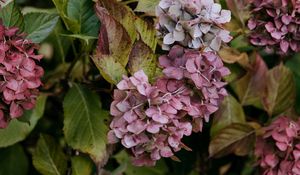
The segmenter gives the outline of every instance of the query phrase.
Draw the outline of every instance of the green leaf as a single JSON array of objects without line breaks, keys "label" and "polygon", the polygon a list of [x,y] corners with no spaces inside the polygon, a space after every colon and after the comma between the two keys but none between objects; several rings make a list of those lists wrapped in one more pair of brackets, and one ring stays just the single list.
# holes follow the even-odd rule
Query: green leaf
[{"label": "green leaf", "polygon": [[219,110],[214,114],[213,122],[210,132],[211,130],[211,136],[214,137],[217,133],[218,135],[219,131],[228,126],[234,123],[246,123],[245,115],[243,109],[241,105],[233,96],[230,95],[226,97],[225,98],[220,106]]},{"label": "green leaf", "polygon": [[209,151],[210,157],[213,157],[218,158],[227,155],[231,153],[235,153],[236,155],[243,156],[248,154],[252,149],[254,145],[255,139],[255,131],[253,128],[246,124],[241,124],[235,123],[226,127],[219,131],[219,133],[214,137],[212,139],[209,145]]},{"label": "green leaf", "polygon": [[125,28],[132,42],[132,43],[136,40],[137,34],[134,23],[136,17],[132,10],[130,8],[115,0],[98,0],[97,3],[98,10],[100,6],[101,7],[105,8],[108,12],[110,16],[111,16]]},{"label": "green leaf", "polygon": [[168,170],[167,166],[166,165],[163,160],[157,162],[156,166],[152,167],[146,167],[148,166],[142,167],[137,167],[133,165],[132,166],[131,160],[127,153],[124,151],[122,151],[115,155],[115,157],[120,166],[112,172],[112,175],[117,175],[121,174],[130,175],[163,175],[167,174]]},{"label": "green leaf", "polygon": [[265,109],[268,113],[270,115],[275,115],[279,114],[283,112],[289,108],[294,104],[296,92],[294,78],[292,73],[288,68],[281,64],[280,65],[275,67],[268,72],[267,74],[267,78],[266,82],[267,86],[264,99],[263,100],[263,104]]},{"label": "green leaf", "polygon": [[300,53],[296,54],[292,57],[293,58],[287,60],[286,65],[294,74],[300,77],[300,68],[299,70],[300,62]]},{"label": "green leaf", "polygon": [[296,86],[296,96],[295,109],[299,115],[300,113],[300,68],[299,70],[300,64],[300,53],[296,54],[291,58],[287,60],[286,65],[289,69],[293,72]]},{"label": "green leaf", "polygon": [[129,58],[128,68],[130,73],[133,74],[138,71],[141,70],[143,70],[149,78],[151,80],[154,76],[156,69],[157,65],[156,64],[156,57],[153,53],[152,51],[146,44],[139,40],[134,45]]},{"label": "green leaf", "polygon": [[[66,38],[60,35],[63,33],[65,33],[67,32],[64,28],[61,20],[59,20],[56,26],[53,30],[52,32],[45,41],[45,43],[50,43],[53,47],[54,52],[52,53],[54,54],[53,57],[56,61],[56,65],[60,65],[60,63],[65,63],[65,58],[69,49],[71,45],[71,39]],[[49,81],[44,81],[47,82]]]},{"label": "green leaf", "polygon": [[80,31],[80,27],[79,23],[75,20],[70,19],[67,15],[67,10],[68,0],[52,0],[52,1],[56,8],[60,16],[64,22],[68,30],[72,32],[73,33],[78,33]]},{"label": "green leaf", "polygon": [[104,122],[105,119],[109,116],[108,112],[101,109],[101,105],[98,96],[92,92],[85,88],[77,84],[73,84],[73,87],[70,89],[65,97],[63,104],[64,110],[64,131],[65,137],[67,142],[72,148],[80,150],[81,152],[88,153],[92,157],[95,162],[101,162],[105,158],[106,154],[106,136],[108,129]]},{"label": "green leaf", "polygon": [[107,12],[101,5],[99,1],[96,5],[96,13],[100,20],[102,25],[101,25],[99,37],[98,42],[97,55],[109,56],[113,58],[116,62],[118,62],[124,67],[127,65],[132,45],[132,42],[125,28],[117,21],[110,15]]},{"label": "green leaf", "polygon": [[28,171],[29,164],[28,159],[22,147],[18,144],[7,148],[1,149],[0,150],[1,159],[0,160],[0,175],[27,175]]},{"label": "green leaf", "polygon": [[41,13],[37,12],[39,13],[29,13],[24,16],[25,22],[25,31],[28,35],[27,34],[27,39],[31,39],[33,42],[38,43],[42,42],[44,39],[48,37],[57,24],[59,17],[55,14]]},{"label": "green leaf", "polygon": [[84,35],[82,34],[60,34],[63,36],[72,38],[79,39],[83,40],[87,45],[90,43],[90,40],[96,40],[97,38],[98,37]]},{"label": "green leaf", "polygon": [[41,174],[46,175],[65,175],[67,168],[67,159],[62,149],[58,143],[51,137],[46,135],[40,135],[40,137],[37,143],[37,145],[33,154],[33,164],[34,166]]},{"label": "green leaf", "polygon": [[2,20],[4,25],[8,27],[18,27],[22,32],[24,28],[24,19],[22,14],[21,13],[20,9],[19,9],[14,1],[11,1],[10,3],[3,7],[0,11],[0,17]]},{"label": "green leaf", "polygon": [[240,79],[232,83],[232,87],[238,96],[240,101],[243,106],[250,105],[252,105],[257,107],[261,107],[262,105],[262,100],[264,91],[266,87],[266,77],[268,69],[267,66],[259,54],[256,54],[256,58],[251,70],[248,71],[247,74]]},{"label": "green leaf", "polygon": [[92,175],[93,167],[93,163],[89,158],[81,156],[76,156],[71,158],[72,166],[72,175]]},{"label": "green leaf", "polygon": [[125,75],[127,75],[127,71],[125,69],[119,62],[115,61],[113,57],[106,57],[94,55],[92,59],[103,77],[105,80],[112,84],[117,84],[122,80],[122,76]]},{"label": "green leaf", "polygon": [[137,17],[134,24],[135,24],[135,27],[139,34],[141,40],[151,48],[153,52],[155,52],[157,44],[157,40],[156,31],[154,27],[152,25],[138,17]]},{"label": "green leaf", "polygon": [[139,0],[138,3],[138,4],[135,10],[137,12],[143,12],[151,16],[155,16],[155,11],[156,7],[159,3],[159,0]]},{"label": "green leaf", "polygon": [[75,34],[80,34],[88,36],[97,37],[99,30],[100,23],[95,14],[93,9],[93,5],[94,3],[90,0],[68,0],[67,7],[67,15],[70,19],[75,21],[77,22],[79,27],[79,31]]},{"label": "green leaf", "polygon": [[28,122],[22,122],[18,120],[12,120],[7,128],[3,129],[0,129],[0,147],[6,147],[12,145],[25,139],[35,127],[39,119],[43,116],[47,97],[48,96],[40,95],[37,100],[35,109],[29,111],[25,111],[24,115],[21,117],[26,119]]}]

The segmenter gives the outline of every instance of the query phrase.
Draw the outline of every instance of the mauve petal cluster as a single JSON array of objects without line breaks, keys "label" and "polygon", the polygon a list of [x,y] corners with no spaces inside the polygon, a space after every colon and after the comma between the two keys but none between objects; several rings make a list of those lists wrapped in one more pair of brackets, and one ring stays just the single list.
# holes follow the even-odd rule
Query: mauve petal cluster
[{"label": "mauve petal cluster", "polygon": [[191,98],[191,100],[187,102],[187,108],[185,109],[188,113],[193,119],[193,130],[197,132],[202,130],[202,122],[204,119],[207,123],[209,121],[209,117],[212,113],[216,112],[221,101],[227,96],[227,90],[223,87],[227,84],[221,80],[223,77],[230,74],[229,68],[224,67],[223,63],[219,56],[214,52],[204,52],[202,53],[199,51],[187,49],[177,45],[173,46],[168,55],[164,55],[159,58],[159,62],[163,69],[164,74],[166,78],[182,81],[184,81],[187,86],[194,87],[194,94]]},{"label": "mauve petal cluster", "polygon": [[262,174],[269,175],[300,175],[300,141],[299,137],[300,129],[300,121],[296,122],[285,116],[280,116],[267,127],[264,128],[264,134],[257,138],[256,147],[255,153],[258,158],[258,162],[262,170]]},{"label": "mauve petal cluster", "polygon": [[185,101],[189,101],[190,96],[192,92],[189,88],[185,86],[184,82],[179,80],[162,79],[158,79],[154,85],[152,85],[148,82],[148,78],[142,70],[137,72],[130,78],[124,76],[122,81],[118,83],[117,88],[114,92],[114,100],[111,105],[110,113],[114,117],[110,125],[111,130],[108,134],[109,143],[115,143],[120,140],[123,146],[131,150],[134,156],[133,164],[140,166],[145,165],[150,166],[155,165],[156,161],[163,157],[171,157],[185,145],[180,140],[185,136],[189,136],[192,131],[192,126],[190,121],[184,117],[186,113],[184,109],[188,107]]},{"label": "mauve petal cluster", "polygon": [[252,16],[248,22],[248,27],[251,31],[250,36],[250,41],[253,45],[265,47],[265,50],[270,53],[275,53],[283,55],[283,54],[299,52],[300,50],[300,1],[296,0],[252,0]]},{"label": "mauve petal cluster", "polygon": [[0,22],[0,128],[4,128],[7,126],[10,119],[20,117],[23,113],[23,111],[31,109],[35,106],[35,102],[38,95],[38,89],[42,84],[40,79],[44,73],[43,68],[35,64],[43,57],[40,55],[36,55],[35,53],[37,46],[30,41],[24,38],[24,34],[19,34],[18,28],[8,28],[4,26]]},{"label": "mauve petal cluster", "polygon": [[198,49],[201,48],[206,51],[218,51],[223,43],[228,43],[232,38],[229,31],[225,30],[223,27],[223,25],[231,20],[231,12],[228,10],[223,10],[220,4],[216,3],[212,0],[161,0],[156,10],[156,14],[158,17],[158,22],[157,27],[159,37],[163,38],[163,46],[162,44],[164,50],[169,50],[173,45],[177,44],[194,49]]}]

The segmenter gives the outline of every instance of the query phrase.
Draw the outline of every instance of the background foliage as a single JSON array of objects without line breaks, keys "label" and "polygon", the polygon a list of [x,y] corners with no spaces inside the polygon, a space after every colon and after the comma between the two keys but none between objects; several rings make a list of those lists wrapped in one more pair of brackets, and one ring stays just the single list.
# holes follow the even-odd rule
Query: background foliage
[{"label": "background foliage", "polygon": [[[165,174],[182,175],[210,174],[231,175],[249,175],[258,173],[254,167],[253,147],[256,134],[260,132],[260,128],[268,123],[279,114],[288,114],[295,117],[300,113],[300,55],[298,54],[286,59],[273,55],[269,56],[249,44],[247,40],[247,31],[245,24],[249,16],[246,3],[233,0],[220,0],[221,4],[231,10],[233,14],[233,21],[226,27],[231,31],[234,38],[229,47],[223,48],[219,53],[223,60],[233,73],[225,79],[228,83],[227,88],[231,95],[226,98],[212,121],[204,126],[204,132],[184,139],[184,141],[193,151],[182,151],[178,153],[179,162],[167,159],[161,161],[154,167],[135,167],[131,165],[128,153],[119,145],[107,145],[106,136],[110,119],[109,110],[114,85],[119,82],[123,74],[132,74],[142,68],[151,80],[160,75],[161,71],[156,65],[158,54],[164,53],[157,45],[156,32],[153,26],[154,22],[154,9],[159,0],[129,0],[120,2],[115,0],[97,0],[96,4],[91,0],[16,0],[7,2],[0,11],[0,16],[6,26],[16,26],[26,33],[28,39],[41,44],[40,51],[45,57],[41,63],[46,72],[43,81],[42,95],[38,99],[36,108],[31,111],[27,111],[21,119],[12,121],[8,128],[0,130],[0,175],[24,175],[28,174],[59,175],[121,174],[132,175],[161,175]],[[99,31],[101,39],[97,40]]]}]

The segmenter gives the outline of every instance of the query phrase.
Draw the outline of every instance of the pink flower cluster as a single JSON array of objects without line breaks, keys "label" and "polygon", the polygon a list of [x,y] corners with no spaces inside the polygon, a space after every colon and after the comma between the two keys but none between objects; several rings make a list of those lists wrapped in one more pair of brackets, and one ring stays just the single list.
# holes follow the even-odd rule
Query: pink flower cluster
[{"label": "pink flower cluster", "polygon": [[[228,31],[224,30],[220,25],[230,21],[231,16],[230,11],[222,10],[220,4],[215,3],[211,0],[161,0],[157,11],[159,18],[158,30],[161,37],[163,37],[163,49],[169,50],[168,55],[162,55],[159,59],[159,63],[163,70],[163,77],[161,77],[152,85],[148,82],[148,78],[141,69],[131,77],[123,77],[123,80],[118,84],[114,94],[114,100],[111,105],[110,110],[111,115],[114,117],[110,125],[111,130],[108,134],[109,143],[116,143],[120,141],[124,147],[130,149],[134,157],[133,164],[140,166],[144,165],[148,166],[155,165],[156,161],[163,157],[171,157],[182,148],[190,149],[181,142],[183,137],[191,135],[192,131],[197,132],[202,131],[203,121],[208,122],[211,115],[218,110],[218,106],[227,94],[222,78],[231,72],[224,66],[222,61],[216,53],[219,49],[222,42],[228,42],[232,39]],[[204,52],[194,50],[201,48]],[[186,49],[183,47],[189,47],[193,49]]]},{"label": "pink flower cluster", "polygon": [[111,115],[114,116],[113,120],[110,125],[112,130],[108,133],[108,137],[109,143],[117,143],[120,139],[123,146],[130,149],[134,155],[133,163],[139,166],[146,165],[150,166],[155,164],[156,160],[158,160],[162,157],[169,157],[173,156],[175,152],[179,151],[183,147],[185,147],[181,140],[185,136],[189,136],[192,131],[192,126],[190,121],[184,117],[186,113],[185,110],[188,106],[187,102],[190,98],[191,91],[183,82],[179,80],[159,79],[154,86],[150,85],[147,77],[143,71],[138,71],[131,77],[124,77],[122,81],[117,85],[117,88],[114,93],[114,100],[111,105]]},{"label": "pink flower cluster", "polygon": [[206,52],[202,53],[199,51],[185,49],[182,47],[177,45],[173,46],[168,55],[164,55],[159,58],[160,65],[164,68],[163,71],[165,77],[172,79],[183,81],[188,85],[194,87],[195,92],[199,94],[194,95],[188,107],[187,111],[189,115],[193,117],[194,124],[194,131],[196,132],[201,131],[202,127],[202,123],[203,119],[207,122],[209,121],[209,117],[212,113],[216,112],[221,101],[227,96],[227,90],[223,87],[227,84],[221,80],[223,77],[230,74],[229,69],[224,66],[222,61],[216,53],[212,52]]},{"label": "pink flower cluster", "polygon": [[[217,110],[219,104],[227,94],[222,81],[222,77],[229,74],[229,70],[223,66],[221,59],[214,52],[207,52],[202,54],[198,51],[189,50],[179,46],[174,46],[168,55],[164,55],[159,58],[160,64],[164,69],[165,76],[157,80],[153,86],[148,82],[148,78],[143,71],[136,72],[132,77],[123,77],[123,80],[118,84],[114,94],[114,100],[111,105],[111,114],[114,118],[110,125],[111,130],[108,134],[109,143],[115,143],[121,140],[122,145],[127,148],[130,148],[134,156],[134,165],[154,165],[156,161],[163,157],[170,157],[182,148],[187,148],[180,140],[185,136],[189,136],[192,131],[198,132],[202,130],[203,120],[209,121],[209,116]],[[193,85],[196,89],[190,89]]]},{"label": "pink flower cluster", "polygon": [[202,48],[206,51],[217,51],[220,49],[222,42],[227,43],[233,38],[229,34],[230,32],[226,30],[222,27],[225,23],[228,23],[231,19],[231,12],[228,10],[223,10],[220,4],[216,3],[212,0],[161,0],[157,8],[156,13],[158,17],[158,21],[157,28],[159,37],[163,38],[163,44],[162,46],[164,50],[169,50],[174,44],[179,44],[185,47],[196,49]]},{"label": "pink flower cluster", "polygon": [[37,88],[41,86],[41,81],[40,79],[44,73],[43,68],[37,65],[36,62],[40,60],[43,57],[40,55],[36,55],[35,53],[37,46],[30,41],[24,39],[24,34],[19,34],[17,28],[8,28],[4,26],[0,22],[0,128],[4,128],[7,126],[10,119],[20,117],[23,113],[23,111],[31,109],[35,106],[35,102],[38,94],[38,90]]},{"label": "pink flower cluster", "polygon": [[296,52],[300,52],[300,32],[299,34],[300,26],[300,1],[296,0],[253,0],[252,5],[253,7],[252,12],[252,16],[248,22],[248,27],[251,31],[250,36],[250,41],[253,45],[265,47],[266,51],[272,53],[284,54]]},{"label": "pink flower cluster", "polygon": [[300,141],[299,137],[300,131],[300,121],[296,122],[285,116],[281,116],[271,123],[268,127],[264,128],[265,133],[260,137],[257,138],[256,147],[255,153],[259,160],[259,164],[263,172],[262,174],[269,175],[300,175]]}]

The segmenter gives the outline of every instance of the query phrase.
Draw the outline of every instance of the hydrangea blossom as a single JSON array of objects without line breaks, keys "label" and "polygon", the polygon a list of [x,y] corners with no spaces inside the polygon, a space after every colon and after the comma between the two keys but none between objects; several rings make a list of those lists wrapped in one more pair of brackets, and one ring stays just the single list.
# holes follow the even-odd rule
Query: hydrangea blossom
[{"label": "hydrangea blossom", "polygon": [[228,94],[224,87],[226,83],[222,81],[222,78],[230,73],[229,69],[224,66],[221,60],[218,55],[213,52],[206,52],[202,53],[199,51],[185,49],[182,47],[177,45],[173,46],[168,55],[164,55],[159,58],[159,63],[163,68],[163,72],[165,77],[182,81],[185,81],[186,84],[196,88],[194,88],[196,93],[191,97],[190,101],[185,102],[187,107],[185,109],[189,115],[193,117],[194,121],[194,131],[201,131],[202,127],[202,120],[209,121],[209,116],[217,110],[220,103],[224,98]]},{"label": "hydrangea blossom", "polygon": [[248,27],[251,31],[250,36],[250,41],[253,45],[265,47],[266,51],[271,53],[275,52],[279,54],[284,54],[289,53],[296,52],[300,51],[300,32],[299,34],[300,26],[300,1],[294,0],[253,0],[252,5],[253,7],[252,12],[252,16],[248,22]]},{"label": "hydrangea blossom", "polygon": [[185,145],[180,140],[185,136],[191,135],[192,130],[192,126],[190,121],[186,118],[184,109],[187,107],[183,99],[189,99],[191,93],[190,89],[186,87],[183,81],[171,79],[159,79],[153,86],[149,84],[147,76],[145,75],[143,71],[138,71],[131,77],[124,76],[122,81],[118,83],[117,88],[114,92],[114,100],[111,105],[110,113],[114,117],[110,125],[111,130],[108,134],[108,139],[110,143],[115,143],[121,140],[123,146],[131,150],[134,156],[133,163],[138,166],[147,165],[147,166],[154,165],[156,161],[163,157],[171,157]]},{"label": "hydrangea blossom", "polygon": [[258,162],[263,172],[262,174],[275,175],[293,175],[300,174],[300,142],[299,137],[300,125],[300,121],[296,122],[285,116],[281,116],[271,123],[270,126],[264,128],[264,134],[257,138],[256,147],[255,153],[258,158]]},{"label": "hydrangea blossom", "polygon": [[24,34],[18,34],[18,28],[8,28],[2,25],[0,21],[0,128],[5,128],[11,118],[16,118],[22,115],[24,110],[28,110],[33,108],[35,106],[35,102],[38,95],[38,88],[42,84],[40,79],[43,74],[43,68],[35,64],[43,57],[40,55],[36,55],[35,53],[37,46],[30,41],[24,38]]},{"label": "hydrangea blossom", "polygon": [[231,20],[231,12],[228,10],[223,10],[220,4],[216,3],[212,0],[161,0],[156,10],[156,14],[158,17],[158,22],[157,27],[159,37],[163,38],[163,50],[169,50],[172,45],[179,44],[183,46],[195,49],[204,48],[205,51],[217,51],[220,49],[222,42],[227,43],[232,39],[229,31],[225,30],[222,26],[227,23]]}]

